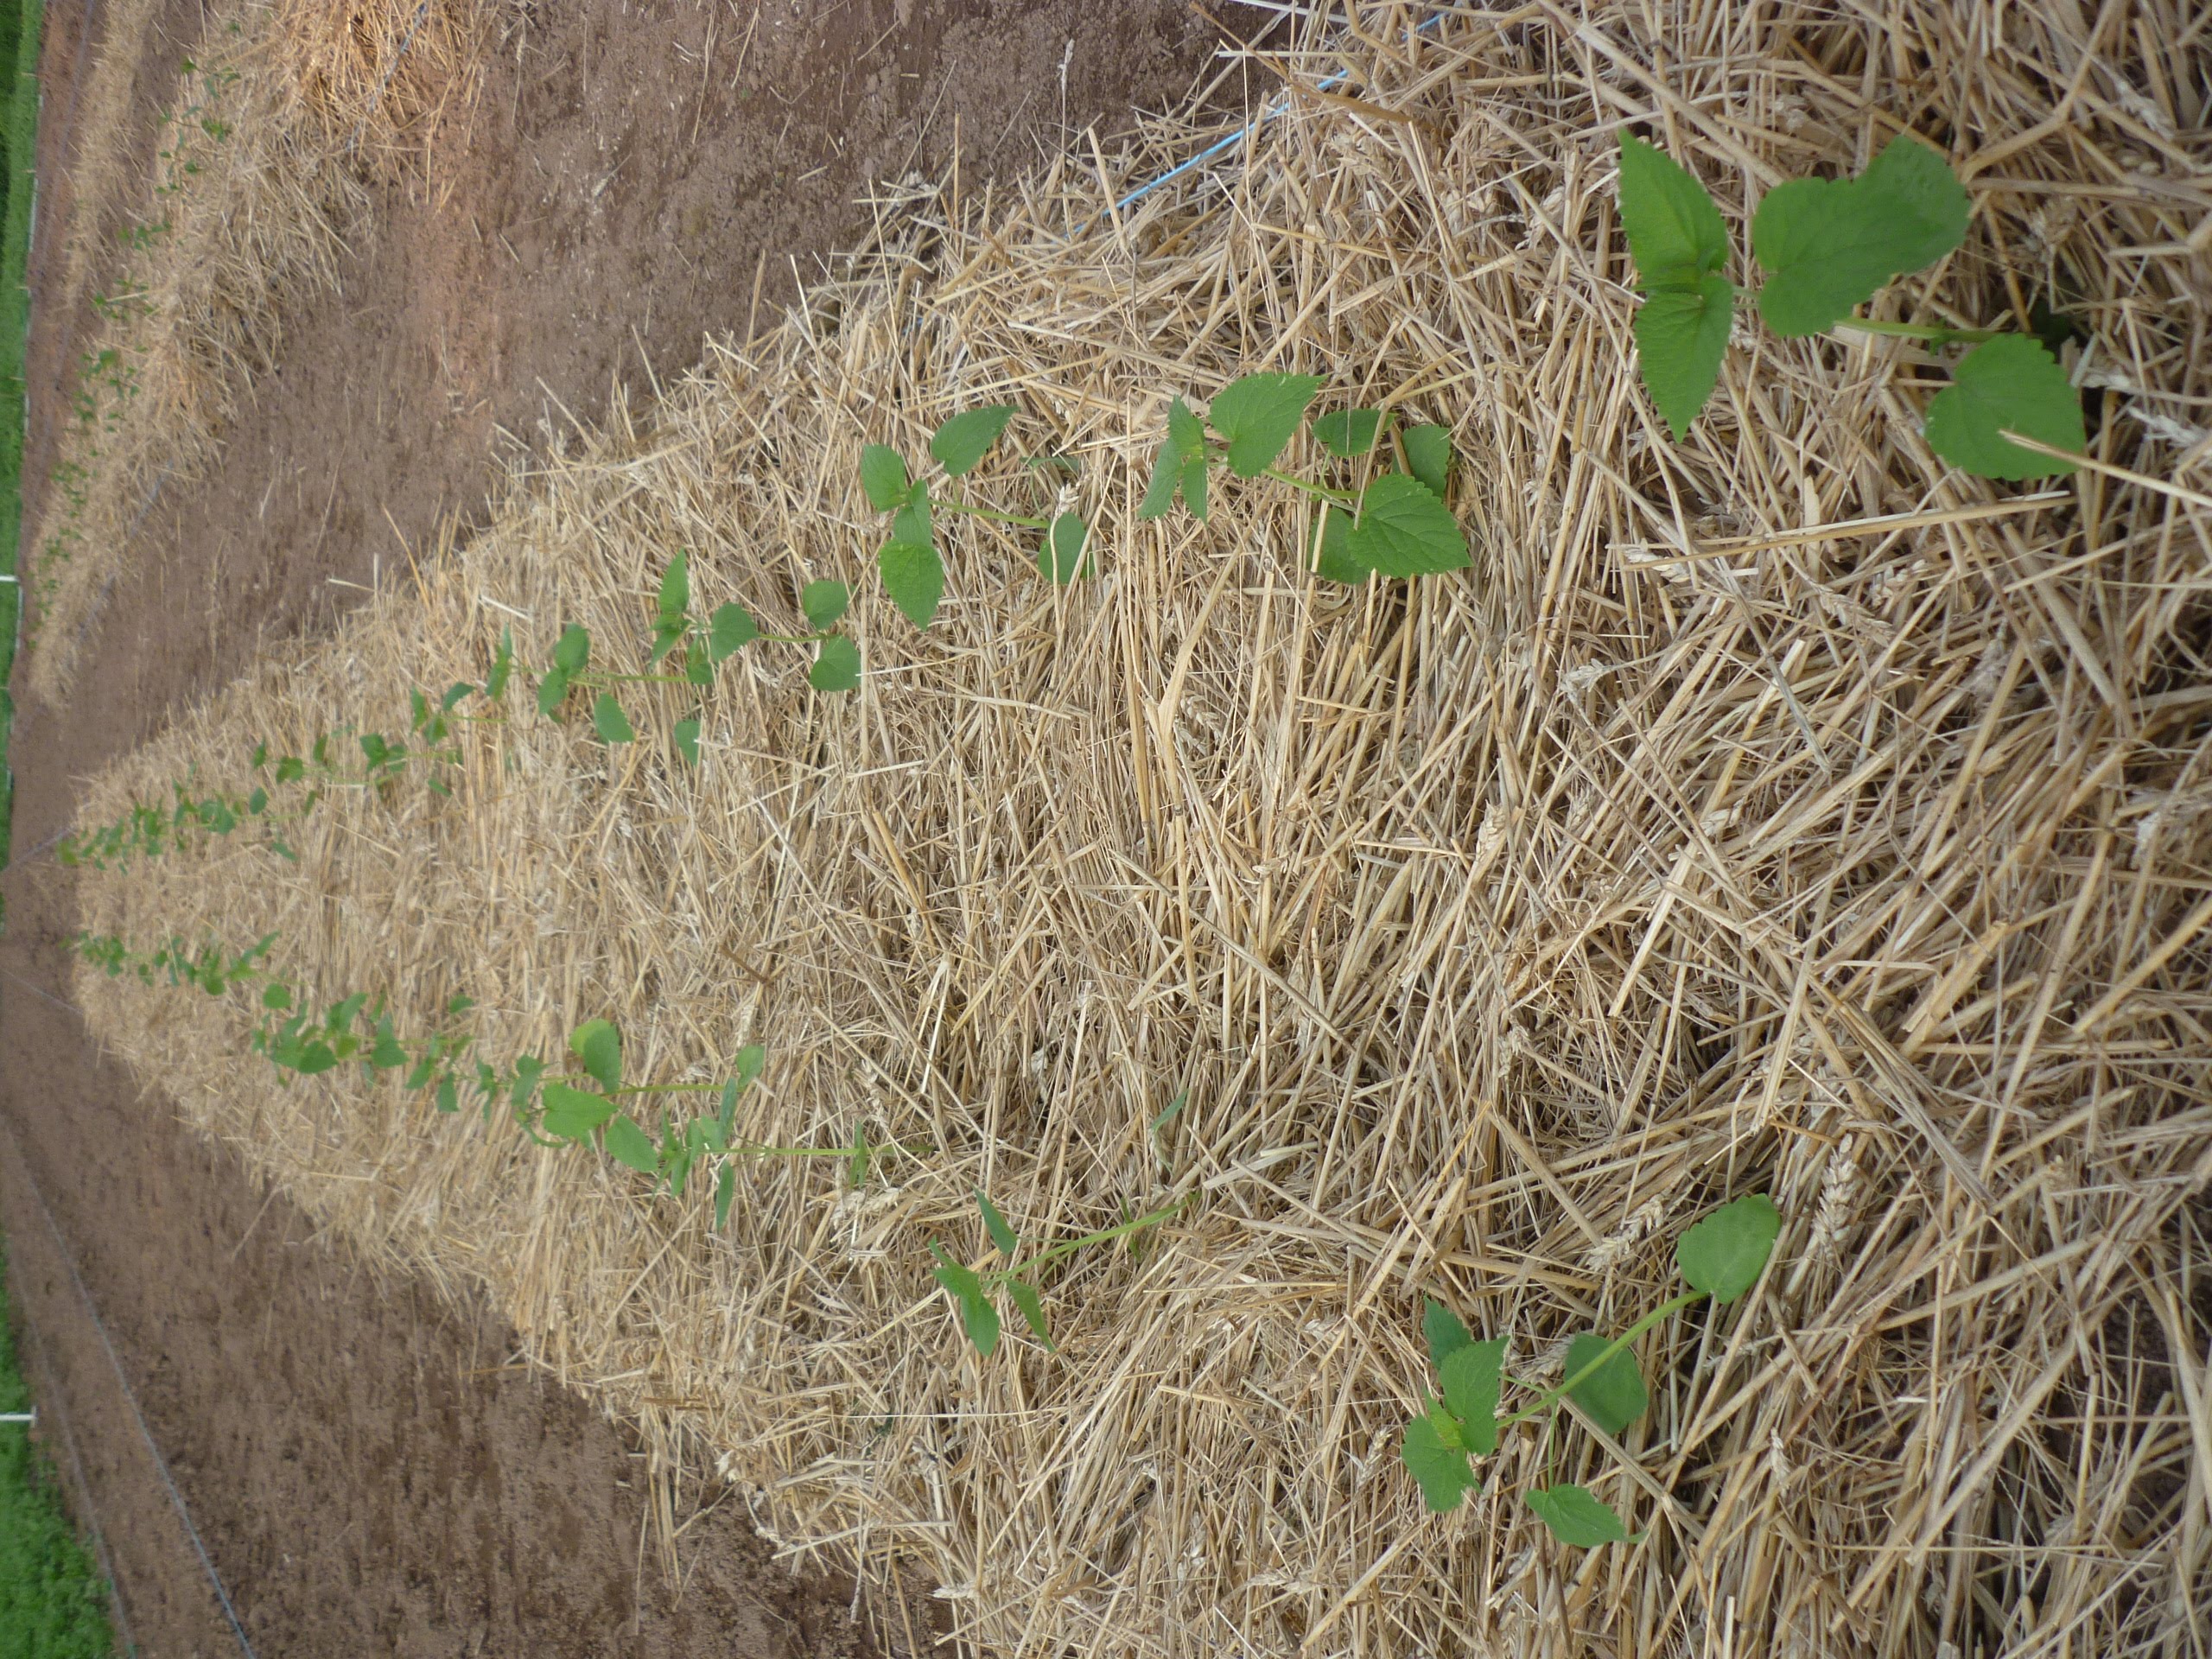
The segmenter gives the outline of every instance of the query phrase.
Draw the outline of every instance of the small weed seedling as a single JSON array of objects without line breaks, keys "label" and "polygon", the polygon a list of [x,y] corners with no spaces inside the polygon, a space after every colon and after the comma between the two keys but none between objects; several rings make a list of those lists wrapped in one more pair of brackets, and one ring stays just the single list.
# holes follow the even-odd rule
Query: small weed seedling
[{"label": "small weed seedling", "polygon": [[[870,443],[862,451],[859,476],[864,495],[875,512],[893,514],[890,536],[878,551],[878,567],[886,593],[916,629],[926,629],[936,613],[944,588],[944,569],[934,539],[933,509],[962,513],[1036,531],[1041,536],[1035,557],[1039,571],[1057,583],[1066,584],[1089,570],[1087,524],[1077,512],[1062,511],[1049,518],[1008,512],[952,495],[941,486],[934,496],[928,479],[912,475],[904,457],[888,446]],[[964,411],[943,423],[930,438],[930,453],[948,480],[966,477],[978,466],[1017,412],[1013,406],[1000,404]]]},{"label": "small weed seedling", "polygon": [[1204,423],[1179,397],[1175,398],[1138,517],[1152,520],[1166,515],[1179,497],[1202,522],[1209,512],[1208,469],[1220,465],[1240,479],[1266,478],[1306,493],[1323,504],[1308,554],[1309,568],[1330,581],[1356,584],[1374,575],[1406,579],[1468,568],[1471,562],[1466,537],[1446,505],[1452,454],[1447,431],[1440,426],[1421,425],[1394,433],[1392,416],[1378,409],[1352,409],[1324,415],[1313,422],[1313,434],[1324,450],[1340,461],[1357,461],[1395,442],[1407,470],[1382,470],[1357,492],[1281,472],[1274,465],[1306,417],[1324,382],[1317,376],[1262,372],[1233,381],[1213,397]]},{"label": "small weed seedling", "polygon": [[978,1188],[974,1193],[992,1243],[1007,1265],[981,1271],[959,1263],[934,1239],[929,1246],[938,1262],[932,1274],[959,1307],[966,1335],[982,1357],[988,1358],[998,1347],[1001,1321],[991,1298],[1001,1290],[1047,1351],[1055,1351],[1035,1279],[1038,1271],[1059,1259],[1158,1224],[1178,1212],[1187,1200],[1171,1205],[1119,1224],[1053,1245],[1022,1261],[1020,1238],[993,1202]]},{"label": "small weed seedling", "polygon": [[[1794,339],[1838,327],[1920,340],[1932,349],[1970,345],[1928,409],[1924,435],[1936,455],[1971,474],[2012,480],[2072,472],[2073,462],[2029,449],[2003,435],[2009,431],[2056,448],[2079,451],[2087,443],[2079,400],[2062,366],[2040,341],[2023,334],[1859,319],[1850,314],[1894,277],[1932,265],[1962,245],[1971,207],[1966,191],[1942,156],[1924,142],[1900,133],[1855,180],[1791,180],[1766,194],[1752,219],[1752,253],[1767,276],[1757,296],[1760,315],[1776,334]],[[1731,253],[1726,227],[1713,199],[1688,171],[1643,140],[1620,135],[1619,212],[1645,301],[1634,320],[1643,380],[1678,442],[1716,386],[1739,291],[1723,274]]]},{"label": "small weed seedling", "polygon": [[[1779,1212],[1764,1195],[1746,1195],[1687,1229],[1677,1242],[1676,1265],[1691,1287],[1649,1313],[1615,1338],[1588,1332],[1574,1338],[1566,1352],[1563,1381],[1521,1408],[1499,1417],[1506,1339],[1476,1341],[1455,1313],[1432,1300],[1422,1326],[1440,1391],[1405,1428],[1401,1455],[1433,1512],[1450,1512],[1481,1482],[1470,1460],[1495,1453],[1503,1430],[1541,1415],[1548,1419],[1548,1442],[1562,1401],[1571,1399],[1608,1435],[1618,1435],[1648,1408],[1648,1393],[1630,1347],[1641,1335],[1704,1298],[1726,1306],[1751,1290],[1766,1267],[1780,1228]],[[1583,1548],[1635,1540],[1616,1510],[1582,1486],[1561,1482],[1526,1492],[1528,1506],[1561,1541]]]}]

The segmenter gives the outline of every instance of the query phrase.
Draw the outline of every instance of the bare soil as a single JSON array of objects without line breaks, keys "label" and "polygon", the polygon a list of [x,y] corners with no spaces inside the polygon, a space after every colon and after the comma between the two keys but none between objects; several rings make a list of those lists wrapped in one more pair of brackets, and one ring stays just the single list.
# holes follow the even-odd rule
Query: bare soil
[{"label": "bare soil", "polygon": [[[514,1336],[488,1309],[372,1273],[92,1046],[67,998],[74,883],[40,850],[69,824],[81,779],[243,667],[267,643],[322,627],[376,582],[398,579],[448,514],[481,520],[503,444],[527,445],[696,359],[707,332],[743,332],[863,227],[868,182],[961,158],[963,180],[980,182],[1094,121],[1106,132],[1181,96],[1217,37],[1208,18],[1174,0],[733,0],[715,6],[543,0],[502,43],[467,144],[438,153],[421,176],[384,188],[341,289],[289,320],[281,369],[264,380],[213,477],[162,494],[143,529],[142,575],[116,587],[67,705],[24,704],[16,730],[16,845],[0,956],[0,1206],[26,1356],[71,1431],[60,1456],[111,1554],[132,1634],[148,1655],[237,1652],[42,1214],[49,1209],[257,1650],[274,1655],[717,1654],[785,1659],[928,1648],[928,1599],[853,1611],[850,1585],[791,1578],[730,1503],[677,1491],[679,1582],[661,1568],[645,1461],[627,1433],[513,1363]],[[71,161],[93,143],[149,148],[156,111],[201,23],[198,0],[170,3],[126,134],[73,131],[72,96],[100,23],[96,1],[48,13],[27,488],[44,475],[92,315],[37,303],[58,274]]]}]

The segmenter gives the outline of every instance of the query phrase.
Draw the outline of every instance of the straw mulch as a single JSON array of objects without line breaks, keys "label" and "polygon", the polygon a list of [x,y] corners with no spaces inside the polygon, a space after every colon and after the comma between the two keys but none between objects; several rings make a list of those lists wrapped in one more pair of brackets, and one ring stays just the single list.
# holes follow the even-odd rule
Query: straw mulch
[{"label": "straw mulch", "polygon": [[[466,991],[484,1052],[554,1054],[572,1024],[611,1014],[648,1081],[709,1080],[750,1039],[772,1055],[741,1130],[785,1144],[893,1136],[938,1151],[889,1163],[857,1194],[823,1162],[750,1166],[727,1233],[615,1166],[346,1081],[280,1090],[244,1051],[245,1003],[83,977],[94,1029],[346,1238],[496,1300],[550,1370],[593,1390],[682,1468],[730,1478],[792,1557],[929,1572],[968,1650],[1043,1655],[2164,1655],[2194,1651],[2208,1609],[2212,776],[2202,96],[2212,41],[2172,5],[2114,3],[2090,28],[1931,3],[1849,16],[1678,7],[1585,21],[1538,4],[1491,17],[1363,9],[1340,37],[1251,69],[1307,90],[1239,153],[1122,213],[1107,204],[1212,134],[1164,122],[1123,153],[1089,144],[1018,188],[911,186],[884,202],[878,246],[752,348],[722,347],[651,413],[623,411],[529,476],[492,529],[379,597],[329,643],[271,663],[99,782],[93,818],[184,773],[243,783],[245,751],[342,722],[404,728],[404,689],[481,677],[503,627],[541,664],[563,621],[587,623],[607,664],[640,670],[658,572],[683,548],[706,607],[735,597],[790,632],[803,579],[849,579],[868,677],[850,698],[811,696],[791,647],[756,645],[709,697],[696,773],[667,740],[684,699],[631,689],[640,741],[610,751],[579,720],[472,725],[456,795],[334,796],[290,865],[233,843],[86,882],[87,925],[133,938],[283,936],[274,960],[324,995],[378,991],[416,1028]],[[1700,171],[1732,218],[1781,176],[1858,167],[1901,124],[1952,149],[1977,202],[1967,248],[1878,300],[1879,314],[1993,321],[2051,293],[2088,335],[2070,351],[2096,402],[2092,467],[2052,487],[1991,486],[1936,465],[1917,434],[1931,360],[1891,340],[1741,338],[1690,441],[1671,444],[1636,384],[1612,158],[1631,121]],[[1211,524],[1133,518],[1168,399],[1262,367],[1326,372],[1338,395],[1451,424],[1477,564],[1466,576],[1347,591],[1303,576],[1292,491],[1224,482]],[[1425,1385],[1421,1299],[1443,1297],[1541,1382],[1575,1330],[1620,1326],[1671,1292],[1673,1237],[1711,1205],[1770,1192],[1787,1221],[1765,1285],[1734,1308],[1692,1310],[1643,1344],[1654,1404],[1614,1455],[1582,1431],[1512,1439],[1463,1513],[1428,1517],[1395,1448]],[[1073,457],[1101,574],[1056,593],[1015,534],[951,522],[946,613],[921,636],[880,596],[857,454],[995,398],[1021,406],[1007,450]],[[930,1280],[929,1240],[985,1262],[975,1186],[1038,1240],[1196,1194],[1141,1255],[1096,1251],[1047,1287],[1059,1354],[1017,1337],[979,1363]],[[1589,1482],[1647,1535],[1595,1554],[1556,1547],[1519,1502],[1548,1473]],[[1042,487],[1001,457],[976,493],[1033,512]]]},{"label": "straw mulch", "polygon": [[[31,657],[31,686],[51,699],[66,690],[109,590],[132,566],[137,536],[156,491],[207,467],[240,399],[277,358],[285,313],[304,295],[334,283],[345,238],[363,229],[364,181],[424,153],[474,97],[495,0],[377,0],[334,6],[322,0],[238,0],[209,16],[201,44],[166,107],[143,195],[102,301],[100,327],[79,363],[76,416],[64,431],[56,473],[33,538],[39,647]],[[127,32],[151,28],[127,8],[115,18],[95,70],[87,122],[90,184],[73,226],[66,297],[73,303],[110,231],[122,145],[115,143],[143,45]]]}]

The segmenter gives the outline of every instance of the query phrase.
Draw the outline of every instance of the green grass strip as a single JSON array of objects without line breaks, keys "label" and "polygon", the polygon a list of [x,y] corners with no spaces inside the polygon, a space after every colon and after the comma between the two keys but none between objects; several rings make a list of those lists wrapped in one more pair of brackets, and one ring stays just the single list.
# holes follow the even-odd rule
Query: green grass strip
[{"label": "green grass strip", "polygon": [[[57,1502],[51,1463],[34,1447],[28,1427],[0,1423],[0,1655],[11,1659],[105,1659],[113,1650],[105,1586]],[[20,1375],[3,1300],[0,1300],[0,1414],[29,1410],[29,1394]]]},{"label": "green grass strip", "polygon": [[0,867],[10,856],[13,781],[8,757],[14,705],[5,685],[15,658],[21,613],[21,589],[16,579],[21,521],[29,310],[26,270],[34,205],[33,181],[40,100],[37,74],[43,0],[0,0],[0,201],[5,204],[0,213]]}]

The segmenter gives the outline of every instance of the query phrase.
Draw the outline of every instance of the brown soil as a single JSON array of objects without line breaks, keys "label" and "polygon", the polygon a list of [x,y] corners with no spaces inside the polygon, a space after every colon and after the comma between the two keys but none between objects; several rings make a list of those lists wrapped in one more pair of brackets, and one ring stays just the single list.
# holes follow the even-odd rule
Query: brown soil
[{"label": "brown soil", "polygon": [[[469,143],[378,199],[373,231],[334,294],[289,321],[282,368],[260,387],[214,477],[162,494],[143,530],[142,575],[114,590],[67,706],[25,705],[16,726],[16,806],[0,980],[0,1211],[31,1374],[51,1381],[143,1651],[166,1656],[237,1651],[39,1209],[42,1193],[259,1653],[830,1655],[927,1645],[927,1601],[849,1616],[850,1586],[791,1579],[728,1503],[696,1516],[680,1535],[680,1585],[659,1567],[645,1463],[628,1433],[510,1363],[513,1334],[486,1309],[371,1273],[251,1178],[238,1155],[186,1132],[165,1100],[94,1052],[67,999],[74,886],[40,849],[68,824],[81,779],[240,669],[264,643],[317,627],[431,541],[442,514],[483,515],[499,442],[529,443],[696,359],[702,334],[746,329],[758,297],[764,315],[865,221],[855,198],[873,178],[942,167],[959,144],[964,182],[1018,166],[1067,127],[1113,126],[1182,94],[1214,34],[1181,0],[785,0],[690,6],[545,0],[500,48]],[[58,6],[49,14],[35,298],[57,276],[69,161],[89,143],[146,144],[173,68],[200,24],[198,0],[172,0],[128,136],[71,130],[86,14]],[[35,306],[28,486],[43,474],[90,315]]]}]

